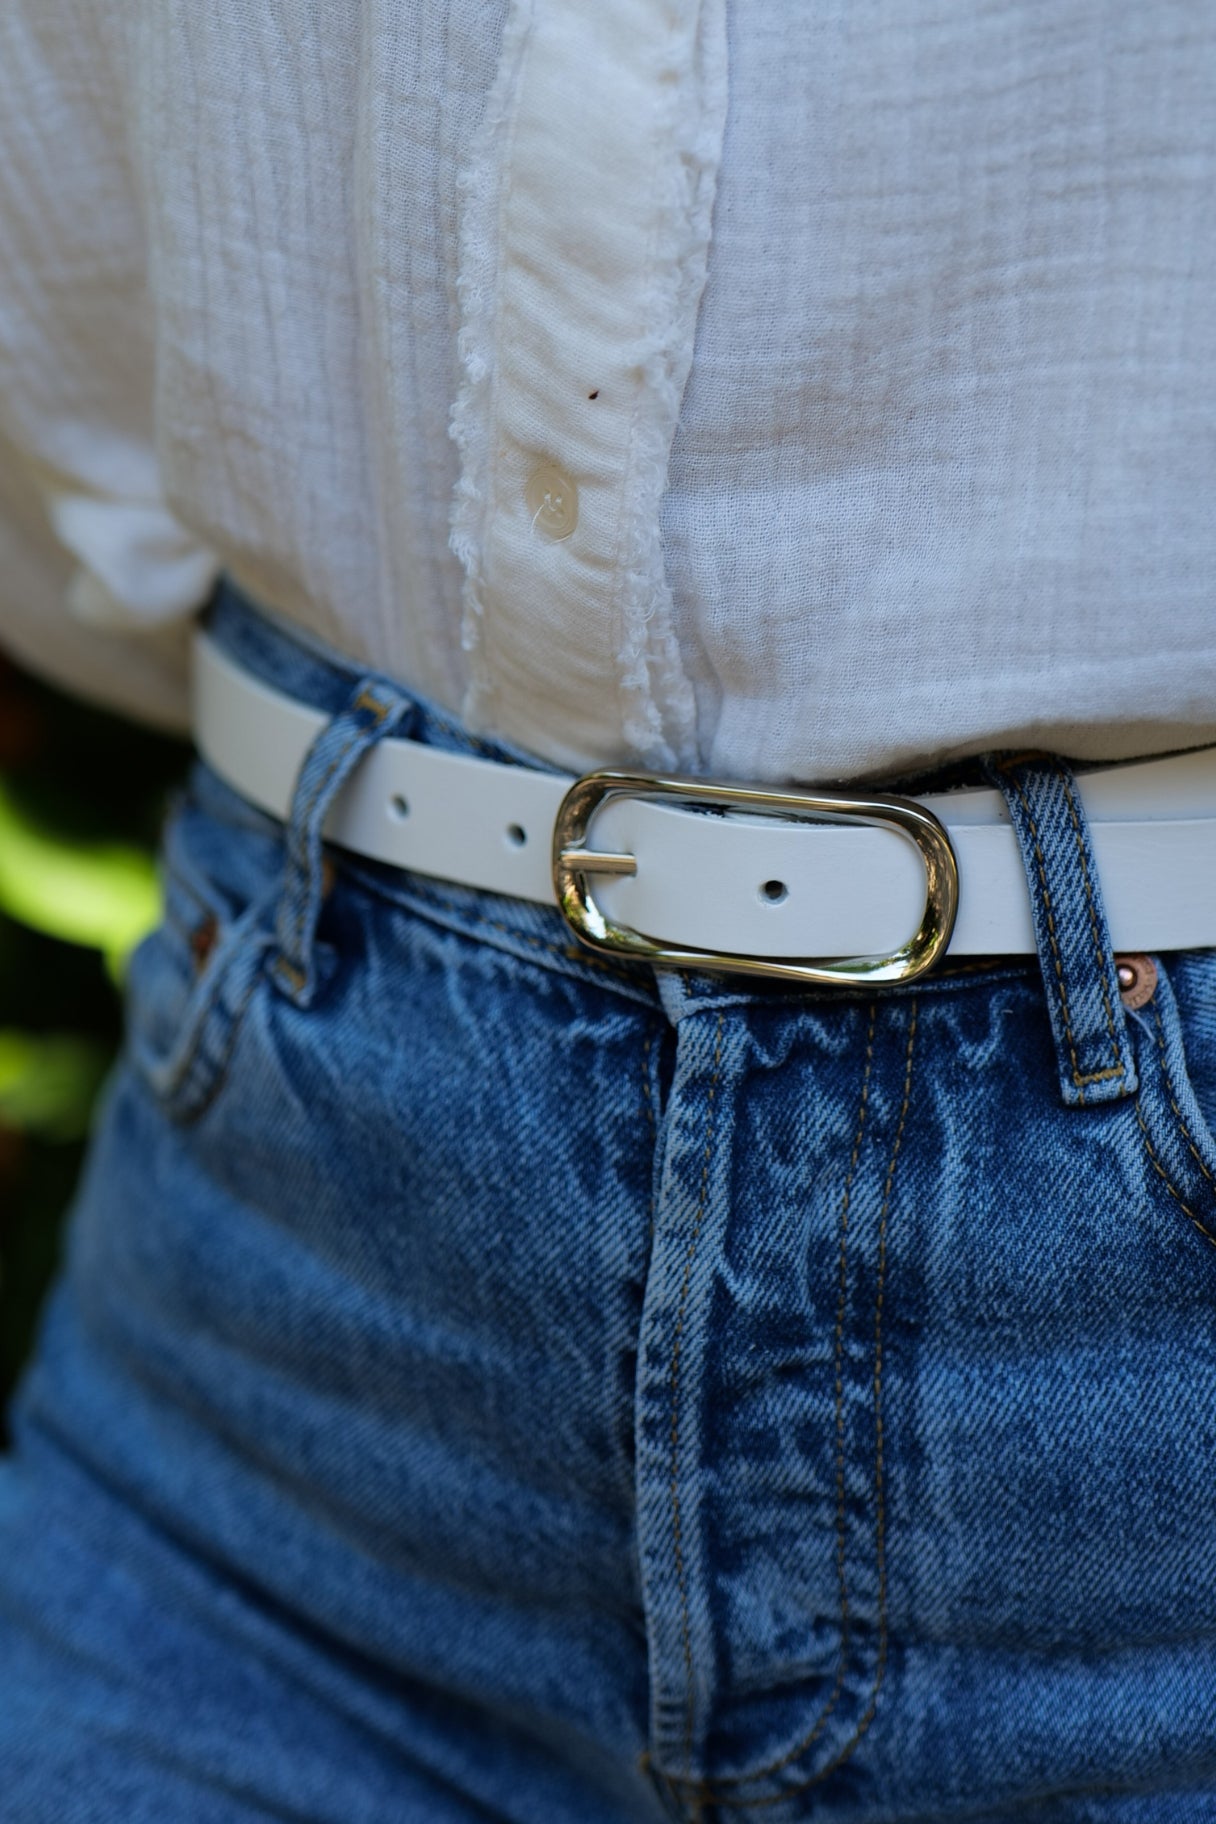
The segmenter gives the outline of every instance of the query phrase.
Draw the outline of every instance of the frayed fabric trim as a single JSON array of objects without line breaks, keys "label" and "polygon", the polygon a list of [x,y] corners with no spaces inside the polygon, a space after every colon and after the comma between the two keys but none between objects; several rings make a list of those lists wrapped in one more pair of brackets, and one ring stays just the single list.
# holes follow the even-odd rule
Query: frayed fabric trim
[{"label": "frayed fabric trim", "polygon": [[658,211],[650,312],[653,341],[643,372],[647,407],[638,413],[635,461],[636,490],[622,551],[624,629],[621,680],[626,700],[625,735],[631,747],[652,764],[693,764],[696,758],[695,697],[678,651],[671,594],[664,566],[659,517],[671,449],[692,360],[697,314],[706,278],[714,195],[725,125],[727,95],[725,5],[709,0],[700,8],[689,66],[663,72],[667,108],[660,135],[670,151]]},{"label": "frayed fabric trim", "polygon": [[533,23],[535,0],[513,0],[505,22],[499,64],[468,164],[459,179],[460,224],[457,293],[461,316],[457,350],[462,379],[452,410],[450,432],[463,458],[453,506],[450,546],[465,570],[461,643],[470,667],[464,714],[471,727],[482,726],[489,708],[480,625],[485,612],[483,553],[486,541],[486,520],[492,504],[489,480],[495,396],[495,334],[499,316],[499,281],[505,193],[511,177],[510,140]]},{"label": "frayed fabric trim", "polygon": [[[599,722],[570,726],[557,735],[569,760],[622,752],[656,766],[695,761],[695,703],[677,644],[658,519],[705,280],[714,190],[726,118],[725,0],[598,0],[594,11],[574,15],[557,0],[517,0],[507,19],[498,73],[461,190],[459,392],[450,428],[463,458],[453,513],[451,544],[465,571],[463,642],[470,666],[466,718],[526,743],[538,725],[556,729],[562,677],[601,681]],[[538,535],[524,505],[529,468],[547,461],[572,478],[582,498],[577,532],[560,546]]]}]

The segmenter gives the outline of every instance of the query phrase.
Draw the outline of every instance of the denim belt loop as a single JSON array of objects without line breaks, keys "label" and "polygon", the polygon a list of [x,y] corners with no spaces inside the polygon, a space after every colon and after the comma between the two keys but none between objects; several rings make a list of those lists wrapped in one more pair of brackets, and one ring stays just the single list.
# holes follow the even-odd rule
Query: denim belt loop
[{"label": "denim belt loop", "polygon": [[324,890],[323,828],[332,803],[364,755],[383,738],[400,730],[414,712],[413,701],[378,681],[366,679],[357,684],[348,703],[319,733],[305,756],[297,779],[287,831],[284,881],[276,921],[277,954],[270,976],[291,1002],[304,1009],[311,1004],[315,988],[314,941]]},{"label": "denim belt loop", "polygon": [[1082,1106],[1134,1096],[1138,1083],[1118,984],[1115,961],[1081,797],[1072,770],[1057,756],[1039,753],[995,754],[985,758],[987,774],[1005,797],[1024,861],[1038,952],[1055,1047],[1061,1094],[1066,1105]]}]

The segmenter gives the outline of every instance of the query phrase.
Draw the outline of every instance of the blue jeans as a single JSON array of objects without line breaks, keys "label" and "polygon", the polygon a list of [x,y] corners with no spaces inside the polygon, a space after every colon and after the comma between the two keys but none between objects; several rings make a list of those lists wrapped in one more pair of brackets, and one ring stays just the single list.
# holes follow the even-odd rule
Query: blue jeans
[{"label": "blue jeans", "polygon": [[0,1811],[6,1824],[493,1824],[646,1824],[646,1820],[1166,1824],[1216,1815],[1216,1093],[1216,959],[1208,952],[1160,958],[1156,995],[1135,1012],[1121,1004],[1083,820],[1067,767],[1025,755],[993,760],[1022,840],[1043,954],[868,995],[802,992],[602,962],[577,948],[557,914],[323,852],[319,829],[334,788],[384,732],[469,750],[478,745],[441,715],[298,645],[227,593],[215,613],[216,636],[266,678],[330,710],[285,832],[198,767],[165,835],[166,919],[131,967],[127,1052],[112,1079],[71,1227],[70,1255],[14,1412],[16,1449],[0,1476]]}]

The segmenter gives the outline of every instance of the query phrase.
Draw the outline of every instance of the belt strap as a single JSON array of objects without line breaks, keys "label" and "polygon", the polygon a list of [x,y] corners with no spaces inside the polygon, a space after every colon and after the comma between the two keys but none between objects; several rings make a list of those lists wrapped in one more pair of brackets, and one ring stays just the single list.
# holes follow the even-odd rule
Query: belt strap
[{"label": "belt strap", "polygon": [[[590,846],[637,857],[636,874],[597,880],[596,899],[612,918],[661,942],[765,958],[832,957],[892,951],[916,926],[925,904],[925,872],[918,853],[892,829],[779,821],[732,812],[710,815],[637,799],[614,799],[595,816]],[[336,800],[325,825],[325,838],[362,856],[444,881],[555,905],[551,850],[555,818],[573,778],[388,737],[371,750]],[[1216,945],[1216,747],[1089,771],[1077,776],[1115,951],[1154,951]],[[325,713],[270,688],[232,661],[207,634],[199,632],[194,651],[194,727],[200,753],[225,781],[259,808],[286,822],[303,758],[329,719]],[[1003,794],[981,788],[917,797],[945,825],[958,861],[961,892],[949,954],[1030,954],[1037,948],[1025,872]]]}]

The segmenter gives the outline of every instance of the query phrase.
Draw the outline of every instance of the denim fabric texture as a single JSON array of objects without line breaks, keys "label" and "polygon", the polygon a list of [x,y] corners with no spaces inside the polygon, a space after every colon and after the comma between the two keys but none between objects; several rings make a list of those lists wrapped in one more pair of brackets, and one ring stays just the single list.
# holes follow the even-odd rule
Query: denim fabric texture
[{"label": "denim fabric texture", "polygon": [[1098,875],[1079,796],[1070,769],[1059,759],[1032,753],[990,757],[986,771],[1004,794],[1031,886],[1031,906],[1045,994],[1056,1046],[1064,1102],[1075,1106],[1134,1095],[1139,1085],[1128,1045],[1115,963],[1098,885]]},{"label": "denim fabric texture", "polygon": [[1083,818],[1068,769],[1052,759],[994,758],[1023,837],[1044,954],[875,993],[808,992],[606,963],[579,950],[557,913],[321,851],[318,820],[339,779],[389,727],[466,752],[479,746],[429,707],[302,646],[226,592],[213,615],[216,637],[261,676],[330,711],[285,833],[199,766],[165,833],[166,918],[130,970],[128,1048],[111,1082],[71,1226],[70,1253],[14,1411],[15,1450],[0,1472],[0,1805],[4,1824],[743,1824],[931,1824],[1179,1824],[1216,1815],[1216,960],[1208,951],[1161,958],[1154,998],[1132,1013],[1119,1000]]}]

